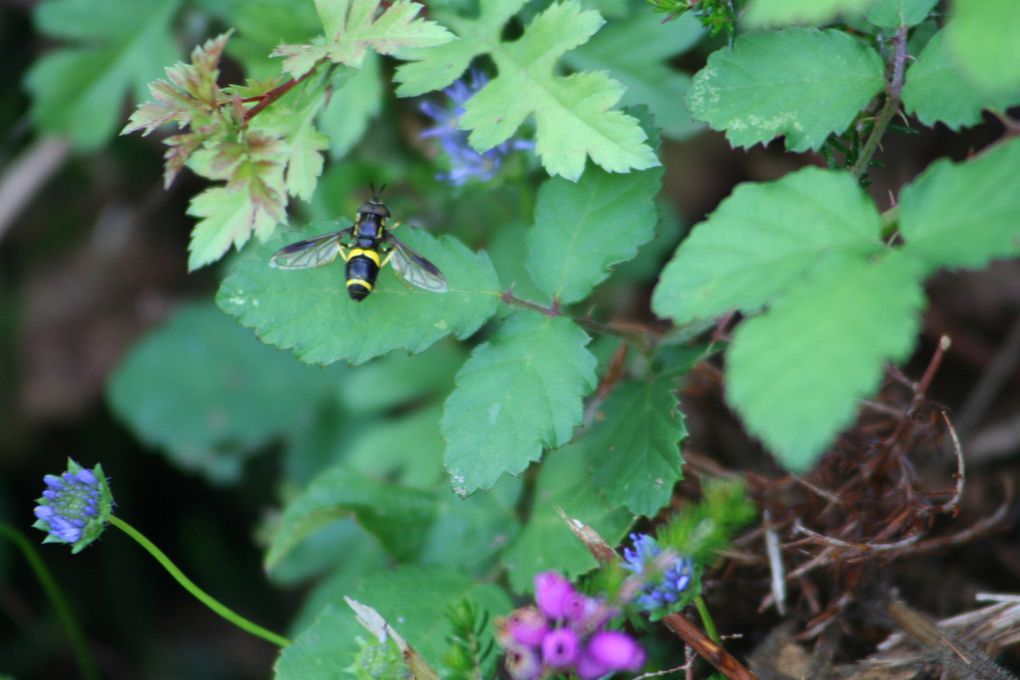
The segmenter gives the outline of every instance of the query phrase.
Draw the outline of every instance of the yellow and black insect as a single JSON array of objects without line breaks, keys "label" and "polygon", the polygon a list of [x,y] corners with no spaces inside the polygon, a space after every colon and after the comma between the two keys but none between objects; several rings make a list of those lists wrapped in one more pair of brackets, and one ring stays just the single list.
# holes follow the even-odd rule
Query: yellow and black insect
[{"label": "yellow and black insect", "polygon": [[379,195],[385,188],[384,184],[377,192],[372,185],[373,198],[360,206],[353,227],[287,245],[275,253],[270,260],[270,266],[281,269],[300,269],[317,267],[333,262],[339,255],[346,263],[346,288],[353,301],[364,300],[373,290],[379,270],[392,260],[395,269],[405,281],[431,292],[443,293],[447,291],[447,284],[444,276],[436,266],[407,246],[389,232],[400,224],[387,227],[386,223],[390,216],[389,210],[379,199]]}]

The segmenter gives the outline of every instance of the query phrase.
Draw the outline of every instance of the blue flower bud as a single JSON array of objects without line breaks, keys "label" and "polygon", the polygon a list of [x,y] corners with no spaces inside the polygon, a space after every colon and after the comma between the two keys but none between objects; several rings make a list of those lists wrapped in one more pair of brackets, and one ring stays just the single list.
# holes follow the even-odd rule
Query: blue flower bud
[{"label": "blue flower bud", "polygon": [[61,476],[45,475],[43,480],[48,488],[44,490],[34,510],[37,520],[32,526],[48,533],[43,542],[59,542],[71,544],[73,553],[77,553],[94,540],[101,534],[112,512],[113,506],[112,495],[100,465],[90,470],[69,459],[68,468]]}]

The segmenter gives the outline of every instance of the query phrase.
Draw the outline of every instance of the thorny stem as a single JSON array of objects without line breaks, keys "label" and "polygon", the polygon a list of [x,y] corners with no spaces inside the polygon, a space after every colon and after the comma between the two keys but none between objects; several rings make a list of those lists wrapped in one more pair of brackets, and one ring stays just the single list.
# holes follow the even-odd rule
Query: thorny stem
[{"label": "thorny stem", "polygon": [[646,350],[650,349],[655,343],[653,330],[641,324],[628,324],[628,328],[624,328],[611,324],[602,323],[587,316],[571,316],[564,313],[560,308],[558,301],[547,307],[515,296],[510,289],[501,294],[501,300],[508,305],[537,312],[549,318],[566,316],[582,327],[597,333],[611,335],[635,342]]},{"label": "thorny stem", "polygon": [[883,106],[877,115],[871,132],[858,158],[851,171],[858,179],[865,173],[874,154],[877,150],[886,129],[898,110],[900,105],[906,59],[907,33],[907,26],[900,26],[894,38],[894,50],[892,68],[892,77],[888,88]]},{"label": "thorny stem", "polygon": [[253,118],[287,93],[297,85],[316,73],[320,65],[326,63],[327,59],[322,59],[309,69],[308,71],[298,78],[293,78],[270,90],[256,97],[243,99],[244,102],[257,101],[256,105],[244,112],[243,123],[246,126]]},{"label": "thorny stem", "polygon": [[166,554],[136,529],[115,515],[111,515],[109,519],[111,524],[127,534],[138,543],[154,557],[182,587],[217,614],[249,633],[281,647],[289,646],[289,640],[260,626],[241,616],[224,605],[201,589],[182,572],[169,558]]}]

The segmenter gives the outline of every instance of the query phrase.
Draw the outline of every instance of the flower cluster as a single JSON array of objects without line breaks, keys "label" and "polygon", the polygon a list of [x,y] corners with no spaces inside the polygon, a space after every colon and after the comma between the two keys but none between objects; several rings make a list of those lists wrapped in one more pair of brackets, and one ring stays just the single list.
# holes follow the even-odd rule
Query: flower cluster
[{"label": "flower cluster", "polygon": [[77,553],[94,540],[101,534],[112,511],[112,497],[100,464],[93,469],[83,468],[73,460],[69,460],[67,470],[60,475],[45,475],[44,480],[46,487],[34,510],[37,520],[32,526],[48,533],[43,543],[56,542],[71,544],[73,553]]},{"label": "flower cluster", "polygon": [[605,629],[606,624],[619,612],[602,600],[589,597],[575,591],[569,581],[555,572],[545,572],[535,577],[536,605],[516,610],[498,623],[498,639],[506,651],[506,669],[513,680],[537,680],[559,673],[573,672],[582,680],[592,680],[616,671],[637,671],[644,665],[645,652],[636,641],[624,632]]},{"label": "flower cluster", "polygon": [[624,562],[621,567],[639,575],[661,572],[658,578],[651,578],[642,590],[636,601],[638,605],[647,611],[652,611],[663,608],[668,608],[680,601],[681,595],[687,588],[691,581],[692,567],[691,561],[682,557],[677,557],[664,565],[660,563],[663,550],[652,536],[645,534],[631,534],[633,546],[623,550]]},{"label": "flower cluster", "polygon": [[460,79],[443,91],[451,103],[447,108],[441,107],[432,102],[426,101],[420,105],[420,110],[434,120],[438,124],[422,132],[422,138],[436,138],[449,158],[451,168],[449,172],[438,174],[436,178],[458,186],[473,178],[479,181],[490,181],[498,170],[504,157],[514,150],[533,148],[533,143],[525,140],[508,140],[482,153],[473,149],[468,142],[468,133],[458,127],[460,118],[464,113],[466,102],[487,84],[488,79],[481,71],[471,70],[470,83]]}]

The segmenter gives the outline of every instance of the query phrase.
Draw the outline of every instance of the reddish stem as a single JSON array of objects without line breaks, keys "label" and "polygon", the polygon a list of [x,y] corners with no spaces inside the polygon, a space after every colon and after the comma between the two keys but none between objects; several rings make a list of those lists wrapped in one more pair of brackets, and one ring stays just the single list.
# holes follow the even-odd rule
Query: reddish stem
[{"label": "reddish stem", "polygon": [[244,115],[243,124],[246,126],[250,121],[254,117],[299,84],[316,72],[319,66],[324,61],[320,61],[300,77],[295,79],[293,78],[259,96],[246,98],[241,100],[243,102],[258,102],[255,106],[247,110]]}]

